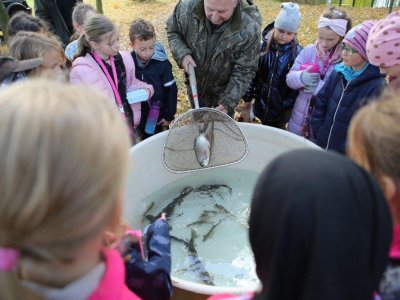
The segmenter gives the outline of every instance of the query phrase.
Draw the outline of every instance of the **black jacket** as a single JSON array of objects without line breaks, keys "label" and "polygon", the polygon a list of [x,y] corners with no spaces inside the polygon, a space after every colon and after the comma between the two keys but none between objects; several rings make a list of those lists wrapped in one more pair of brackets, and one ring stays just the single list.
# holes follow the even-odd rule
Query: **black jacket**
[{"label": "black jacket", "polygon": [[263,31],[263,42],[261,46],[261,52],[264,52],[270,40],[270,47],[268,52],[261,55],[259,60],[257,73],[243,99],[248,102],[254,98],[254,113],[261,120],[263,124],[276,123],[283,122],[285,112],[293,108],[294,102],[298,94],[298,90],[293,90],[288,87],[286,83],[286,76],[302,48],[298,43],[296,39],[289,43],[284,45],[280,45],[274,42],[271,31],[274,27],[274,23],[270,23]]},{"label": "black jacket", "polygon": [[345,153],[347,132],[353,114],[362,106],[379,95],[386,84],[383,75],[381,75],[378,67],[369,64],[365,70],[357,77],[348,82],[344,78],[343,74],[336,71],[333,71],[327,81],[318,94],[311,120],[311,125],[312,131],[317,143],[320,147],[337,151],[341,153]]},{"label": "black jacket", "polygon": [[[176,112],[177,104],[177,86],[172,73],[172,66],[168,59],[164,48],[158,41],[155,45],[155,52],[151,60],[144,66],[139,60],[135,52],[131,52],[135,65],[135,76],[140,80],[152,85],[154,89],[154,94],[152,99],[160,102],[161,106],[158,121],[163,118],[168,121],[172,121]],[[149,110],[149,106],[148,102],[142,102],[142,112],[140,124],[140,127],[145,128],[146,123]]]},{"label": "black jacket", "polygon": [[82,2],[82,0],[35,0],[34,3],[35,15],[48,23],[52,32],[58,36],[65,45],[67,45],[73,32],[72,21],[72,12],[74,7],[78,2]]}]

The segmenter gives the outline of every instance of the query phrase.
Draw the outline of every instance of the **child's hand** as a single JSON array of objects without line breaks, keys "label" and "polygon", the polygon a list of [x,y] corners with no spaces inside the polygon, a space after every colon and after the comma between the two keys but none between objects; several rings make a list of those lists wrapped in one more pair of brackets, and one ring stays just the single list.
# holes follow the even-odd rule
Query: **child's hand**
[{"label": "child's hand", "polygon": [[167,127],[169,126],[171,122],[166,120],[164,118],[160,120],[157,124],[157,125],[161,125],[162,126]]},{"label": "child's hand", "polygon": [[317,86],[320,80],[320,74],[318,73],[311,73],[311,68],[312,70],[313,66],[310,66],[302,72],[300,76],[300,78],[302,82],[305,86],[305,88],[313,86],[311,87]]}]

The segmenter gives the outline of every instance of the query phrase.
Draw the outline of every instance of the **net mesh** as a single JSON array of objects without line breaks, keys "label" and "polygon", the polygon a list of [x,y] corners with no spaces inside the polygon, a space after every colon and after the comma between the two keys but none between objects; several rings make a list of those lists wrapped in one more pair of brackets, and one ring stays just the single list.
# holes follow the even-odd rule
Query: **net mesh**
[{"label": "net mesh", "polygon": [[[169,131],[164,145],[163,162],[166,168],[171,171],[179,173],[222,166],[233,164],[241,161],[248,154],[248,147],[246,139],[243,133],[234,120],[224,113],[215,109],[207,108],[201,108],[188,111],[176,120]],[[206,167],[201,166],[196,157],[194,149],[195,140],[205,127],[211,128],[207,135],[210,145],[210,161]]]}]

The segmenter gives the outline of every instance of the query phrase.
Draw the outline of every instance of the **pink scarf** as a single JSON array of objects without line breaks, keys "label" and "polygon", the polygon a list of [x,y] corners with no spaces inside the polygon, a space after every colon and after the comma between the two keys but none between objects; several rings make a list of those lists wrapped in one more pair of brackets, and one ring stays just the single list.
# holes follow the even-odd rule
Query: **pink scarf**
[{"label": "pink scarf", "polygon": [[[336,64],[342,61],[342,57],[341,56],[343,49],[342,45],[343,44],[339,43],[335,46],[334,51],[334,52],[331,58],[330,63],[331,64]],[[319,43],[319,41],[318,39],[315,43],[316,48],[316,52],[318,59],[324,62],[327,60],[330,54],[330,52],[332,49],[328,51],[323,50]]]}]

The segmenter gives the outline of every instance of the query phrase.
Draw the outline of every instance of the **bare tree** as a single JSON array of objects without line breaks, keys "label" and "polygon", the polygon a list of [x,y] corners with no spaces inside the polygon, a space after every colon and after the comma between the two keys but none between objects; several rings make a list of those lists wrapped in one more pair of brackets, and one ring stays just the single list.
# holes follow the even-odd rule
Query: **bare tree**
[{"label": "bare tree", "polygon": [[96,6],[97,12],[103,14],[103,11],[102,0],[96,0]]},{"label": "bare tree", "polygon": [[3,2],[1,0],[0,2],[0,29],[6,42],[8,39],[7,25],[9,20],[9,17],[5,6]]}]

